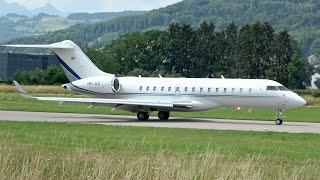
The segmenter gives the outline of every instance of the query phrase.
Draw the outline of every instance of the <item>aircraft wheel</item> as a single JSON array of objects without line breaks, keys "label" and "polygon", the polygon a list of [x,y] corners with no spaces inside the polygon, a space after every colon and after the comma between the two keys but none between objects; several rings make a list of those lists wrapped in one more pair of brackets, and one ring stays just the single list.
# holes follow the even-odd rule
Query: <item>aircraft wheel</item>
[{"label": "aircraft wheel", "polygon": [[282,119],[278,119],[275,121],[276,125],[282,125],[283,121]]},{"label": "aircraft wheel", "polygon": [[168,120],[170,116],[170,112],[163,111],[159,111],[158,116],[159,119],[162,120]]},{"label": "aircraft wheel", "polygon": [[137,115],[138,120],[142,120],[145,121],[149,119],[149,114],[146,112],[138,112]]}]

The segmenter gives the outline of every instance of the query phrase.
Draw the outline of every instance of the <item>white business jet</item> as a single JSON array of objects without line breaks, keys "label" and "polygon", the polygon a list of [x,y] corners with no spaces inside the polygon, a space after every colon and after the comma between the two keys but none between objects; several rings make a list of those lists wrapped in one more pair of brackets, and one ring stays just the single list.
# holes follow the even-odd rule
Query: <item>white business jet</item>
[{"label": "white business jet", "polygon": [[226,79],[222,77],[221,79],[195,78],[162,78],[160,74],[158,78],[144,77],[117,77],[113,74],[106,73],[97,68],[94,63],[90,60],[76,44],[68,40],[48,45],[5,45],[11,47],[19,47],[48,48],[54,51],[58,59],[70,82],[61,86],[64,88],[71,91],[92,96],[92,98],[75,98],[53,97],[33,97],[28,93],[16,82],[14,82],[21,94],[25,97],[39,100],[65,102],[82,103],[87,103],[91,106],[96,105],[102,105],[111,106],[115,109],[120,109],[136,113],[139,120],[148,120],[150,112],[157,111],[159,119],[164,120],[169,119],[170,115],[170,111],[180,111],[184,112],[195,111],[203,111],[225,107],[238,108],[270,108],[277,109],[276,124],[281,125],[283,121],[281,116],[283,109],[293,108],[306,105],[306,101],[302,98],[279,83],[271,80],[253,79]]}]

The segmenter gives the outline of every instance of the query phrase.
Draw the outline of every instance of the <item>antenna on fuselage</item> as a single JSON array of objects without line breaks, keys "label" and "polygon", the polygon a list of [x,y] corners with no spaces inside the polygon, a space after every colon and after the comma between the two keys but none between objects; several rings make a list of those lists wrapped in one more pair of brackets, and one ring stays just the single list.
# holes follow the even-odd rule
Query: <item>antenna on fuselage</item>
[{"label": "antenna on fuselage", "polygon": [[222,79],[226,79],[225,78],[222,74],[221,77]]},{"label": "antenna on fuselage", "polygon": [[160,75],[162,74],[159,74],[159,78],[164,78]]}]

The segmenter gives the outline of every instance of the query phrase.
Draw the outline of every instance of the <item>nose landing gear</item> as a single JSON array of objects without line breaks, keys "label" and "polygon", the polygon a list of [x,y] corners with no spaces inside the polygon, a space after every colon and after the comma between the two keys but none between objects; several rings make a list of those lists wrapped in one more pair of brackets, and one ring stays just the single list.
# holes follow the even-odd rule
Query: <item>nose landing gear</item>
[{"label": "nose landing gear", "polygon": [[282,117],[282,108],[278,108],[277,113],[277,115],[275,116],[277,116],[275,121],[276,125],[282,125],[283,122]]}]

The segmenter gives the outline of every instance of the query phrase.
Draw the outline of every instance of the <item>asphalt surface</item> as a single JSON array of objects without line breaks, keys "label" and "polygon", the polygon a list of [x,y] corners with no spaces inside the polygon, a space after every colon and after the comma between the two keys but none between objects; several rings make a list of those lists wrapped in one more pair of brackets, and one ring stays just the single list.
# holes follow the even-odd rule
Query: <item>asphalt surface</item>
[{"label": "asphalt surface", "polygon": [[122,116],[104,115],[86,114],[64,113],[29,112],[11,111],[0,111],[0,120],[3,121],[9,120],[10,121],[22,121],[45,122],[65,122],[74,123],[97,124],[110,125],[127,126],[150,127],[182,128],[204,129],[227,130],[257,131],[287,132],[294,133],[316,133],[320,134],[320,123],[289,122],[284,122],[282,126],[275,125],[275,122],[271,121],[236,120],[222,119],[214,119],[192,118],[183,118],[175,117],[168,120],[158,120],[157,117],[151,117],[149,121],[138,121],[135,116]]}]

